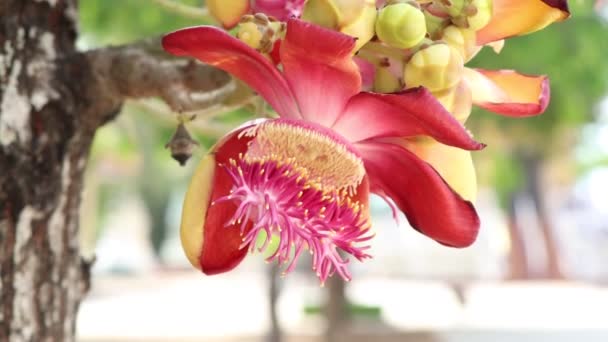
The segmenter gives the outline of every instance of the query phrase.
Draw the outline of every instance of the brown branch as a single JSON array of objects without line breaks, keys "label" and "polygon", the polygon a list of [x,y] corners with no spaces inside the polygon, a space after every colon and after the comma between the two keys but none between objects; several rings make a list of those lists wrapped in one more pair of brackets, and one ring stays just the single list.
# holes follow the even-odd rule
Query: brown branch
[{"label": "brown branch", "polygon": [[179,112],[200,110],[221,104],[225,100],[238,88],[227,73],[207,65],[191,60],[175,58],[162,51],[160,39],[151,39],[128,45],[93,50],[85,53],[87,59],[93,71],[94,87],[96,102],[106,102],[106,108],[115,108],[127,99],[136,99],[152,97],[161,97],[173,111]]}]

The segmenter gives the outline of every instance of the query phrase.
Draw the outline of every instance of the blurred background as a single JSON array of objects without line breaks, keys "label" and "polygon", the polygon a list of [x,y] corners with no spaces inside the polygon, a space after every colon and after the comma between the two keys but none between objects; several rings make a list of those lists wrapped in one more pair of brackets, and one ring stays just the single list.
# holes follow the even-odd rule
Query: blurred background
[{"label": "blurred background", "polygon": [[[525,73],[550,75],[552,100],[544,116],[512,120],[477,109],[466,124],[488,148],[475,154],[481,190],[476,204],[482,223],[480,237],[473,247],[462,250],[444,248],[410,228],[402,215],[396,223],[388,206],[377,197],[371,203],[376,236],[372,245],[373,260],[352,265],[354,280],[345,286],[335,280],[322,289],[303,259],[295,273],[277,281],[276,271],[258,255],[248,257],[238,269],[225,275],[206,277],[191,268],[181,250],[178,233],[182,198],[195,165],[214,141],[235,126],[251,117],[246,108],[203,113],[188,127],[200,144],[192,160],[182,168],[164,147],[176,129],[177,119],[160,100],[130,102],[120,117],[97,132],[85,186],[81,239],[86,253],[96,257],[92,290],[80,309],[78,332],[80,341],[454,341],[608,341],[608,6],[595,6],[593,1],[570,1],[573,18],[528,36],[509,39],[499,56],[487,48],[468,65],[494,69],[515,69]],[[203,20],[184,17],[151,0],[80,0],[81,49],[124,43],[162,34],[181,27],[202,24]],[[202,0],[182,2],[202,6]]]}]

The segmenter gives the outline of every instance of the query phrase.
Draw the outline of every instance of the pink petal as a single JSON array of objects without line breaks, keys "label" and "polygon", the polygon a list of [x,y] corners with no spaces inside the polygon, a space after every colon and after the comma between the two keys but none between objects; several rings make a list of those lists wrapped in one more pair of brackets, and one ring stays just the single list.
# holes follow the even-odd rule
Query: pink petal
[{"label": "pink petal", "polygon": [[295,18],[300,17],[305,0],[255,0],[253,5],[254,13],[261,12],[274,17],[281,21],[286,21],[291,18]]},{"label": "pink petal", "polygon": [[298,110],[296,102],[287,82],[275,66],[260,53],[220,29],[209,26],[200,26],[180,30],[170,33],[163,37],[162,43],[165,50],[177,56],[187,56],[196,58],[206,63],[224,70],[243,81],[262,96],[282,117],[296,119],[301,117]]},{"label": "pink petal", "polygon": [[332,127],[336,131],[352,142],[362,141],[374,138],[393,137],[410,137],[420,135],[427,135],[432,137],[436,140],[445,144],[469,150],[477,150],[482,149],[484,145],[475,141],[464,128],[433,96],[429,91],[422,87],[418,87],[394,94],[380,94],[363,92],[353,97],[349,102],[343,114]]},{"label": "pink petal", "polygon": [[303,117],[307,120],[315,122],[329,127],[342,112],[349,98],[358,93],[361,87],[361,79],[357,65],[352,61],[352,54],[355,44],[354,38],[309,23],[294,19],[288,22],[286,37],[281,46],[281,61],[284,67],[284,74],[295,95]]},{"label": "pink petal", "polygon": [[362,89],[367,91],[372,90],[374,84],[374,80],[376,72],[374,64],[373,64],[362,58],[354,57],[353,59],[359,69],[361,75],[362,83]]},{"label": "pink petal", "polygon": [[356,145],[363,155],[365,165],[370,181],[371,191],[390,198],[406,216],[411,226],[417,230],[442,244],[454,247],[466,247],[472,244],[476,239],[480,224],[478,216],[472,203],[464,200],[452,190],[436,171],[428,164],[421,160],[408,150],[398,145],[374,142],[364,142]]},{"label": "pink petal", "polygon": [[471,88],[473,96],[473,101],[476,105],[493,112],[509,116],[521,117],[537,115],[543,113],[549,104],[550,96],[550,88],[547,76],[533,76],[518,73],[512,70],[497,70],[497,71],[478,69],[465,69],[465,79]]}]

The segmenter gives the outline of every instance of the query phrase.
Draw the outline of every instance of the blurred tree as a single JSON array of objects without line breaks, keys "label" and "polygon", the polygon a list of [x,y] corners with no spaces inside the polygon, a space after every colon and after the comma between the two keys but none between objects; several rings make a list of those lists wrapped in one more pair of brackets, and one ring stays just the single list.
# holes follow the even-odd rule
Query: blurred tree
[{"label": "blurred tree", "polygon": [[[225,73],[203,65],[172,58],[161,51],[158,37],[162,33],[185,25],[200,24],[203,20],[185,19],[167,14],[147,1],[127,0],[121,2],[96,0],[5,0],[0,3],[0,80],[0,294],[0,341],[74,341],[75,316],[80,302],[89,288],[90,262],[81,258],[79,242],[79,215],[83,178],[92,141],[97,129],[117,115],[126,99],[160,97],[175,111],[199,110],[223,103],[237,87]],[[76,41],[79,37],[81,46],[90,48],[109,44],[123,44],[113,47],[101,47],[84,52],[76,49]],[[184,95],[204,93],[204,102]],[[79,36],[78,25],[80,18],[85,35]],[[144,37],[148,39],[126,43]]]},{"label": "blurred tree", "polygon": [[[486,68],[511,68],[533,74],[548,73],[551,83],[551,102],[546,112],[541,116],[523,119],[514,119],[486,113],[476,113],[468,124],[478,129],[480,141],[498,144],[498,148],[487,154],[495,157],[493,183],[506,210],[511,231],[513,251],[512,260],[512,276],[517,278],[533,276],[540,277],[560,277],[559,248],[545,202],[546,189],[542,189],[546,181],[543,170],[548,161],[559,158],[567,169],[582,124],[594,120],[594,109],[600,98],[605,95],[608,88],[608,62],[604,54],[608,49],[608,26],[594,11],[592,1],[570,2],[573,14],[570,20],[547,28],[530,36],[509,39],[503,51],[498,56],[487,48],[475,59],[474,64]],[[529,274],[529,261],[526,257],[522,234],[524,227],[520,227],[517,207],[514,203],[522,196],[531,199],[544,242],[547,259],[546,268],[542,274]],[[511,152],[506,154],[498,150]],[[526,231],[534,227],[525,227]]]}]

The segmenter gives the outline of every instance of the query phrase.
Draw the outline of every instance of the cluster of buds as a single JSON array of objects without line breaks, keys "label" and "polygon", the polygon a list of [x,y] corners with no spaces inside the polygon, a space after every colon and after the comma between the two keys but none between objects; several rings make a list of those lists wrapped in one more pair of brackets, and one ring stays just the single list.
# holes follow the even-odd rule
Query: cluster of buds
[{"label": "cluster of buds", "polygon": [[360,56],[375,64],[376,70],[373,90],[380,92],[388,90],[393,91],[421,86],[428,88],[449,111],[453,111],[455,105],[447,99],[453,99],[452,95],[462,80],[465,62],[471,59],[479,50],[476,41],[476,32],[487,24],[492,16],[492,0],[443,0],[433,1],[389,0],[379,9],[375,27],[376,41],[372,41],[365,46]]},{"label": "cluster of buds", "polygon": [[285,30],[285,23],[278,21],[273,17],[269,17],[262,13],[257,13],[253,15],[250,14],[243,16],[238,26],[237,37],[239,39],[248,45],[264,54],[268,54],[272,52],[276,41],[283,37]]}]

